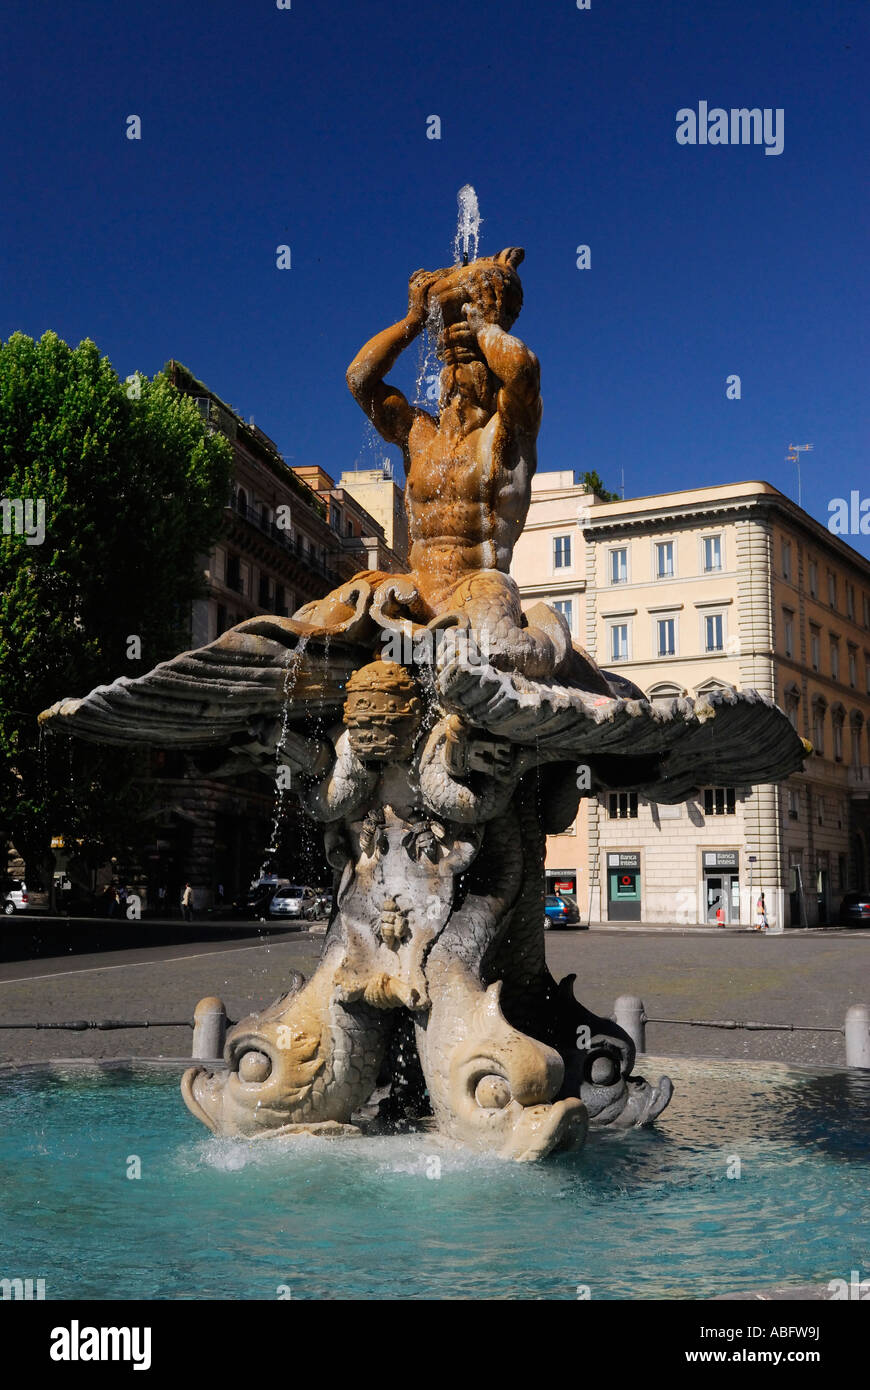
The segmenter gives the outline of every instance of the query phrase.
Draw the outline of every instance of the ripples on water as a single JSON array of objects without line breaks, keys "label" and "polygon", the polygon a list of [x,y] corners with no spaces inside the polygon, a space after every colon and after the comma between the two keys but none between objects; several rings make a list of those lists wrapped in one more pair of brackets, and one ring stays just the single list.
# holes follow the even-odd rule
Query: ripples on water
[{"label": "ripples on water", "polygon": [[[698,1297],[781,1282],[821,1282],[870,1269],[868,1074],[799,1072],[682,1060],[667,1064],[678,1090],[654,1130],[593,1134],[585,1150],[533,1166],[505,1164],[427,1135],[345,1141],[308,1138],[253,1143],[209,1137],[182,1106],[175,1077],[122,1071],[25,1074],[0,1083],[0,1207],[4,1276],[45,1277],[48,1297],[143,1298],[275,1298],[279,1284],[291,1288],[293,1298],[576,1298],[578,1285],[589,1285],[592,1298]],[[141,1179],[126,1177],[132,1155],[141,1158]],[[646,1058],[647,1075],[660,1073]]]}]

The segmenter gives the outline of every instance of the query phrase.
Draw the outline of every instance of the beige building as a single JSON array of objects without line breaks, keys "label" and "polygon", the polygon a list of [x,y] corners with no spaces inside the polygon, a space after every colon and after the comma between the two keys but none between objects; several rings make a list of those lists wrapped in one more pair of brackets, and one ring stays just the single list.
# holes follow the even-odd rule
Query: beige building
[{"label": "beige building", "polygon": [[380,468],[344,471],[340,476],[339,485],[350,497],[354,498],[383,529],[387,544],[397,557],[399,565],[403,567],[407,564],[409,544],[407,521],[404,502],[404,491],[394,482],[392,462],[386,459]]},{"label": "beige building", "polygon": [[812,925],[834,919],[844,891],[867,885],[870,867],[870,563],[774,488],[754,481],[602,504],[574,484],[571,473],[537,474],[527,528],[517,545],[512,572],[529,604],[544,598],[562,609],[576,637],[603,668],[626,675],[654,702],[731,687],[754,688],[776,700],[815,749],[804,770],[779,786],[709,786],[681,806],[654,806],[630,791],[599,796],[584,803],[571,833],[550,837],[547,857],[548,889],[573,882],[582,912],[593,920],[751,923],[761,890],[769,919],[777,925]]}]

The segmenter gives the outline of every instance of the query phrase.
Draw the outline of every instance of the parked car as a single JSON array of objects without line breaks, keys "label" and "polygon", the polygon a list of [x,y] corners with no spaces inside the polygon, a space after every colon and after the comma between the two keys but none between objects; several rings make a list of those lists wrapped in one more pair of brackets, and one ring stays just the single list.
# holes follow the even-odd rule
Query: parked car
[{"label": "parked car", "polygon": [[314,920],[318,914],[318,898],[310,887],[295,885],[286,885],[277,889],[270,902],[268,912],[269,918],[294,918],[298,920]]},{"label": "parked car", "polygon": [[268,914],[272,898],[279,889],[287,885],[288,880],[284,879],[271,878],[261,880],[251,886],[247,893],[239,898],[234,905],[237,910],[243,917],[248,918],[264,919]]},{"label": "parked car", "polygon": [[849,892],[843,897],[839,911],[839,922],[844,925],[870,927],[870,892]]},{"label": "parked car", "polygon": [[578,926],[580,922],[580,916],[576,899],[570,895],[547,895],[545,899],[545,929],[574,926]]},{"label": "parked car", "polygon": [[9,879],[2,890],[2,910],[4,914],[10,916],[17,912],[26,911],[28,907],[29,897],[25,883],[21,880]]}]

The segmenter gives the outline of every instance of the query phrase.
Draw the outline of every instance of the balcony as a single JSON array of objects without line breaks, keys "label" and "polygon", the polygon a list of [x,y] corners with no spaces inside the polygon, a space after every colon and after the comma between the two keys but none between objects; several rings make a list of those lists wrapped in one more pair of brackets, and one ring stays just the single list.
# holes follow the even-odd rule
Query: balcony
[{"label": "balcony", "polygon": [[853,765],[848,768],[848,788],[851,796],[861,799],[870,797],[870,766],[857,766]]},{"label": "balcony", "polygon": [[260,509],[244,504],[240,504],[235,501],[226,508],[233,514],[241,517],[261,533],[266,536],[282,550],[321,576],[333,587],[342,583],[342,576],[325,563],[312,551],[302,545],[289,531],[279,527],[274,522],[264,521]]}]

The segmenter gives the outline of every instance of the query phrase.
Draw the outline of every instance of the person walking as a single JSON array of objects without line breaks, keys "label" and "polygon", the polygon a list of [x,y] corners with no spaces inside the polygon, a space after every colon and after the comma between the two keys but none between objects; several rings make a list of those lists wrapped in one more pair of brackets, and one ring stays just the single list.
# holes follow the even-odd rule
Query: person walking
[{"label": "person walking", "polygon": [[755,930],[767,930],[769,925],[766,912],[765,901],[763,892],[759,897],[757,902],[755,924]]},{"label": "person walking", "polygon": [[192,922],[193,892],[191,884],[186,882],[181,901],[183,919],[187,922]]}]

